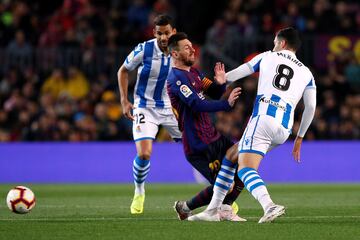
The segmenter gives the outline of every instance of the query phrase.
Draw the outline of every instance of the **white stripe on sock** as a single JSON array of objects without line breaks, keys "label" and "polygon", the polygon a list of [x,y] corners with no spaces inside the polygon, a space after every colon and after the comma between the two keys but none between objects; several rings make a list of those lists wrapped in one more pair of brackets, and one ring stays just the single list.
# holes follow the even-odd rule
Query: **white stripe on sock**
[{"label": "white stripe on sock", "polygon": [[221,165],[221,168],[225,169],[234,173],[235,173],[236,169],[232,167]]},{"label": "white stripe on sock", "polygon": [[148,166],[149,168],[150,162],[145,166],[142,167],[140,166],[134,161],[133,163],[136,168],[140,170],[143,170],[147,168]]},{"label": "white stripe on sock", "polygon": [[217,174],[221,176],[222,176],[231,180],[233,180],[234,176],[235,175],[231,175],[221,171]]},{"label": "white stripe on sock", "polygon": [[259,175],[257,174],[253,174],[255,175],[251,175],[248,179],[247,178],[245,182],[249,182],[249,184],[252,180],[253,179],[259,177]]},{"label": "white stripe on sock", "polygon": [[143,172],[137,171],[136,170],[132,172],[135,174],[139,175],[140,176],[144,176],[148,174],[150,170],[150,169],[147,170]]},{"label": "white stripe on sock", "polygon": [[216,182],[226,186],[229,187],[230,184],[231,186],[231,183],[229,183],[223,180],[218,178],[216,181]]},{"label": "white stripe on sock", "polygon": [[241,176],[241,179],[244,183],[244,179],[250,174],[254,173],[259,174],[254,170],[249,170],[251,171],[247,171],[244,175]]},{"label": "white stripe on sock", "polygon": [[258,179],[256,180],[255,180],[251,182],[246,185],[246,187],[250,192],[250,188],[257,183],[262,182],[263,182],[262,179]]}]

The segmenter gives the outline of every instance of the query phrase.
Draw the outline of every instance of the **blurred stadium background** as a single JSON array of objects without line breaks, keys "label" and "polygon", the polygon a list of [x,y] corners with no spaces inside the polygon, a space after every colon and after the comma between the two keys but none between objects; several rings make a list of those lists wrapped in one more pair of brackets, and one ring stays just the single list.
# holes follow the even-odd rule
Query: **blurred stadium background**
[{"label": "blurred stadium background", "polygon": [[[360,24],[360,9],[358,1],[336,1],[324,0],[295,2],[283,0],[268,1],[260,0],[243,1],[233,0],[215,2],[199,1],[141,0],[97,1],[81,0],[47,1],[1,1],[0,6],[0,141],[7,142],[30,141],[115,141],[132,140],[131,123],[123,118],[119,102],[116,73],[126,56],[137,43],[152,38],[152,22],[156,14],[165,12],[175,17],[178,30],[187,32],[196,45],[199,58],[197,64],[210,78],[215,61],[223,61],[229,71],[254,54],[272,48],[274,31],[282,27],[292,25],[302,31],[303,45],[298,55],[301,60],[312,68],[318,88],[318,106],[316,116],[306,138],[310,140],[356,140],[360,138],[360,42],[359,38]],[[252,108],[256,85],[255,76],[240,82],[245,92],[232,113],[220,113],[215,116],[216,125],[224,134],[238,140]],[[163,133],[157,138],[162,141],[169,141],[167,134]],[[132,78],[131,91],[135,82],[135,74]],[[298,120],[294,127],[296,133]]]},{"label": "blurred stadium background", "polygon": [[[306,201],[303,197],[318,201],[311,193],[320,192],[326,208],[313,214],[349,215],[342,223],[336,222],[313,229],[313,235],[300,235],[306,230],[299,228],[295,239],[321,238],[315,234],[317,230],[331,232],[336,235],[325,235],[325,239],[351,239],[360,232],[349,223],[359,224],[359,198],[360,166],[358,154],[360,143],[360,6],[359,0],[301,0],[297,1],[281,0],[226,0],[222,1],[192,0],[63,0],[43,1],[1,0],[0,5],[0,143],[0,197],[4,198],[11,184],[29,184],[46,204],[37,206],[39,212],[32,215],[47,222],[53,216],[65,220],[69,216],[94,217],[83,209],[73,212],[74,207],[62,212],[61,206],[77,204],[65,197],[74,193],[78,205],[85,204],[112,204],[111,197],[123,205],[120,216],[131,220],[128,210],[132,194],[131,186],[119,192],[121,200],[117,199],[116,187],[94,187],[98,198],[91,200],[89,187],[74,186],[74,191],[67,185],[57,192],[55,187],[49,187],[33,184],[40,183],[132,183],[131,163],[136,153],[132,142],[131,123],[122,116],[116,73],[129,52],[139,43],[152,37],[153,19],[158,13],[167,13],[175,18],[177,30],[186,32],[195,44],[198,58],[196,64],[208,77],[212,78],[214,62],[223,61],[228,71],[260,52],[272,49],[274,33],[284,26],[294,26],[301,32],[303,43],[298,56],[314,73],[318,91],[318,104],[314,120],[306,136],[306,142],[303,148],[303,164],[296,167],[291,158],[291,141],[270,153],[261,170],[265,180],[278,183],[290,182],[351,183],[345,190],[323,189],[324,185],[317,185],[300,196],[296,195],[297,184],[289,188],[289,195],[299,197],[300,201]],[[161,131],[156,139],[160,142],[155,145],[149,182],[172,183],[193,183],[199,180],[183,156],[181,145],[172,143],[166,131]],[[243,93],[232,112],[212,115],[216,126],[223,134],[235,140],[239,139],[250,114],[256,92],[257,75],[253,75],[237,83],[243,88]],[[150,205],[153,219],[160,210],[160,225],[171,215],[170,201],[191,196],[197,188],[192,186],[188,192],[184,186],[183,195],[160,193],[155,200],[168,207],[164,209],[156,205]],[[257,206],[245,195],[245,215],[255,216]],[[96,217],[106,216],[117,209],[114,205],[111,209],[98,209]],[[334,204],[326,201],[333,197],[325,193],[346,194]],[[0,220],[19,219],[8,214],[4,215],[5,206],[0,206]],[[2,231],[7,231],[7,240],[14,236],[9,231],[16,231],[9,223]],[[300,103],[293,131],[297,131],[302,107]],[[131,97],[136,78],[135,72],[131,77],[129,92]],[[337,227],[341,225],[357,234],[344,234]],[[287,194],[283,194],[284,203],[299,204],[294,199],[290,201]],[[294,219],[289,218],[283,221],[306,223],[309,219]],[[294,215],[304,214],[301,206]],[[283,238],[277,234],[277,239],[291,239],[287,234]],[[282,196],[282,189],[275,186],[275,190]],[[338,212],[328,212],[329,208],[338,208]],[[317,224],[326,218],[309,221]],[[179,227],[172,221],[168,228]],[[305,207],[323,207],[309,203]],[[164,190],[177,191],[175,186]],[[209,225],[195,225],[201,229]],[[61,195],[59,202],[52,201]],[[26,227],[29,222],[24,222],[21,226]],[[64,229],[74,230],[63,225]],[[278,232],[286,231],[287,226]],[[87,232],[95,230],[88,227]],[[27,226],[36,227],[34,223]],[[48,228],[50,232],[57,229]]]},{"label": "blurred stadium background", "polygon": [[[360,128],[360,7],[359,1],[341,1],[319,0],[315,1],[257,0],[231,0],[216,2],[199,1],[143,0],[120,0],[104,1],[96,0],[26,1],[14,1],[1,1],[0,9],[0,142],[3,142],[2,167],[11,162],[30,162],[34,164],[33,176],[40,176],[36,166],[41,165],[46,173],[59,155],[59,165],[76,172],[78,167],[90,162],[91,157],[100,159],[108,146],[126,146],[127,158],[120,158],[115,154],[109,154],[101,160],[124,166],[113,181],[131,182],[131,160],[135,154],[134,146],[121,143],[132,141],[131,123],[122,115],[116,73],[129,52],[140,42],[152,38],[153,21],[156,14],[167,13],[175,19],[177,29],[188,33],[197,51],[197,65],[209,78],[213,78],[213,66],[216,61],[223,61],[229,71],[261,51],[272,49],[274,34],[278,29],[287,26],[294,26],[302,33],[303,46],[298,53],[300,59],[313,70],[318,90],[318,104],[315,118],[306,136],[309,144],[322,140],[330,141],[351,140],[350,149],[359,148]],[[212,116],[218,130],[235,141],[239,140],[252,109],[256,92],[257,76],[255,74],[234,84],[243,87],[243,95],[230,113],[220,112]],[[177,161],[170,161],[183,169],[188,167],[178,144],[173,153]],[[338,158],[345,159],[339,152],[329,154],[325,151],[321,158],[335,166]],[[66,150],[54,146],[56,141],[78,150],[77,154],[66,154]],[[86,152],[76,146],[99,148],[98,155],[85,156]],[[158,142],[172,142],[169,136],[162,128],[157,137]],[[297,133],[302,107],[300,103],[292,132]],[[129,97],[132,97],[136,76],[135,70],[130,78]],[[62,164],[62,158],[70,159],[75,168],[69,168]],[[177,182],[177,178],[158,178],[153,174],[153,180]],[[17,179],[16,174],[9,178],[3,174],[1,181],[12,181]],[[292,150],[290,145],[277,155],[282,156]],[[99,175],[105,175],[106,170],[119,168],[108,165],[104,172],[98,171]],[[347,161],[356,165],[356,158],[348,157]],[[93,143],[113,141],[113,145]],[[31,152],[23,149],[31,143]],[[42,153],[47,147],[52,148],[47,154]],[[322,161],[318,159],[315,163],[322,165]],[[162,156],[155,146],[154,151]],[[66,182],[73,181],[64,176]],[[27,177],[28,181],[38,179]],[[329,173],[329,180],[334,180]],[[118,176],[129,176],[124,179]],[[96,165],[88,164],[89,168]]]}]

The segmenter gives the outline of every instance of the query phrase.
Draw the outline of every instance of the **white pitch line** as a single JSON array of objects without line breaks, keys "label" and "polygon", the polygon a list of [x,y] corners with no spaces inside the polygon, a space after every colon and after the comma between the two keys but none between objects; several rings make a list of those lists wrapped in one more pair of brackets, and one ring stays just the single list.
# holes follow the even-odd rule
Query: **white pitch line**
[{"label": "white pitch line", "polygon": [[0,218],[0,221],[116,221],[121,221],[136,220],[134,221],[142,220],[140,221],[144,220],[148,221],[149,220],[153,221],[154,220],[164,220],[162,221],[169,220],[175,220],[178,218],[138,218],[134,217],[134,218],[127,217],[121,218],[122,217],[116,218],[117,217],[101,218],[86,218],[88,217],[82,218],[74,218],[68,217],[70,218],[27,218],[29,219],[23,218],[14,219],[8,218]]},{"label": "white pitch line", "polygon": [[[176,220],[178,219],[174,217],[172,218],[149,218],[123,217],[125,218],[119,217],[112,217],[106,218],[108,217],[96,218],[90,218],[86,217],[82,218],[74,218],[68,217],[70,218],[0,218],[0,221],[50,221],[48,222],[55,221],[127,221],[131,220],[140,221],[149,221],[158,220],[162,221],[169,220]],[[291,216],[293,217],[287,216],[282,216],[281,219],[332,219],[336,218],[338,219],[345,218],[360,219],[360,216]],[[244,218],[251,219],[258,219],[259,217],[260,216],[254,217],[256,216],[249,216]]]}]

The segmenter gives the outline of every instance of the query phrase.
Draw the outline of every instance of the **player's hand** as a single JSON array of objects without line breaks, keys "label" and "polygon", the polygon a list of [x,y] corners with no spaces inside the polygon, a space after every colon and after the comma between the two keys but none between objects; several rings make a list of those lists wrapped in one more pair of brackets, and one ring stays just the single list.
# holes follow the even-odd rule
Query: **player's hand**
[{"label": "player's hand", "polygon": [[133,121],[134,121],[134,118],[131,112],[134,108],[132,104],[127,100],[126,100],[122,102],[121,101],[122,110],[125,117]]},{"label": "player's hand", "polygon": [[229,104],[232,108],[234,106],[235,102],[239,97],[239,96],[241,93],[241,88],[239,87],[235,87],[237,88],[234,88],[230,94],[229,98],[228,99]]},{"label": "player's hand", "polygon": [[292,152],[292,154],[296,162],[300,163],[301,162],[300,159],[300,152],[303,138],[298,136],[295,140]]},{"label": "player's hand", "polygon": [[214,69],[215,75],[215,77],[214,78],[217,84],[222,85],[225,83],[226,83],[225,72],[225,68],[223,63],[219,62],[218,61],[215,65]]}]

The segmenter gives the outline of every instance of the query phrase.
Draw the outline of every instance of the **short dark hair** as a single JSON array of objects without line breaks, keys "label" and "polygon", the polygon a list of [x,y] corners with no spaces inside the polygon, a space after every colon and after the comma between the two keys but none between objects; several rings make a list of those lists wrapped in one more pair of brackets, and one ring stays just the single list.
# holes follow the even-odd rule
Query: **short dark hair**
[{"label": "short dark hair", "polygon": [[186,33],[182,32],[179,32],[175,34],[170,37],[168,41],[168,46],[171,52],[174,49],[178,49],[178,42],[185,39],[188,39],[188,37]]},{"label": "short dark hair", "polygon": [[286,41],[288,46],[296,51],[300,48],[301,44],[300,36],[298,31],[292,27],[287,27],[289,28],[285,28],[278,31],[276,35],[277,37],[282,39]]},{"label": "short dark hair", "polygon": [[174,23],[173,19],[170,16],[162,14],[160,15],[159,15],[155,18],[154,23],[155,26],[165,26],[169,24],[173,29],[174,27]]}]

